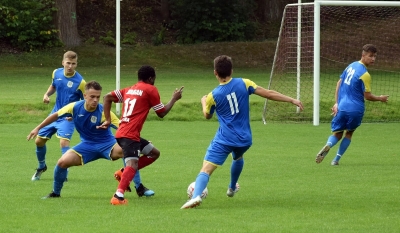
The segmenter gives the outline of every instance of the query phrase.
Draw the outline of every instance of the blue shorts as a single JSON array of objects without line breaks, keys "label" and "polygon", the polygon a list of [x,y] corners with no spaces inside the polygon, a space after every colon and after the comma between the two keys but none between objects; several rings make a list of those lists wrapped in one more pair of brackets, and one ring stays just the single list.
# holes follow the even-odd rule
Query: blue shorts
[{"label": "blue shorts", "polygon": [[94,161],[98,159],[104,159],[111,160],[110,154],[111,155],[112,150],[116,144],[117,143],[115,139],[114,140],[110,140],[107,142],[102,143],[96,142],[97,143],[91,142],[81,142],[70,149],[76,152],[81,158],[81,164],[86,164],[92,161]]},{"label": "blue shorts", "polygon": [[362,120],[364,113],[362,112],[349,112],[339,111],[335,117],[332,120],[331,124],[331,128],[332,132],[338,132],[346,130],[349,131],[353,131],[358,127],[361,125]]},{"label": "blue shorts", "polygon": [[232,153],[232,158],[235,160],[243,156],[244,153],[249,149],[251,145],[242,147],[237,147],[225,145],[218,143],[217,143],[213,140],[209,146],[207,150],[206,154],[204,158],[205,161],[209,162],[218,166],[222,166],[225,161],[230,153]]},{"label": "blue shorts", "polygon": [[71,140],[73,134],[75,129],[73,121],[69,121],[64,118],[59,118],[58,120],[46,126],[39,130],[38,137],[46,139],[51,139],[52,136],[56,133],[57,138]]}]

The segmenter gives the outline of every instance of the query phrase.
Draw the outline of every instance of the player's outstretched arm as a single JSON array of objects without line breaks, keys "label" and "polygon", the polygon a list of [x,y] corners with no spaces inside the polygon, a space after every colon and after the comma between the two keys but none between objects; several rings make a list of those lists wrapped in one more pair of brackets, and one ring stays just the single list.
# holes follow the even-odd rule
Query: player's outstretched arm
[{"label": "player's outstretched arm", "polygon": [[114,102],[114,97],[111,93],[107,93],[103,98],[103,109],[105,120],[100,126],[96,126],[97,129],[107,129],[110,125],[112,120],[111,119],[111,107],[113,100]]},{"label": "player's outstretched arm", "polygon": [[58,112],[56,112],[50,115],[41,123],[31,131],[27,137],[28,142],[31,138],[32,139],[37,136],[39,130],[44,127],[50,124],[58,119]]},{"label": "player's outstretched arm", "polygon": [[386,102],[388,101],[389,95],[384,95],[376,96],[374,95],[370,92],[364,92],[364,98],[369,101],[378,101],[387,103]]},{"label": "player's outstretched arm", "polygon": [[171,100],[165,105],[165,111],[160,113],[157,113],[158,117],[162,118],[169,113],[169,112],[172,108],[175,103],[176,102],[180,99],[181,99],[184,86],[183,88],[183,86],[179,89],[176,88],[174,92],[173,93]]},{"label": "player's outstretched arm", "polygon": [[282,94],[276,91],[272,90],[268,90],[260,86],[258,86],[255,90],[255,94],[260,96],[274,101],[287,102],[291,103],[299,107],[302,111],[304,108],[301,101]]}]

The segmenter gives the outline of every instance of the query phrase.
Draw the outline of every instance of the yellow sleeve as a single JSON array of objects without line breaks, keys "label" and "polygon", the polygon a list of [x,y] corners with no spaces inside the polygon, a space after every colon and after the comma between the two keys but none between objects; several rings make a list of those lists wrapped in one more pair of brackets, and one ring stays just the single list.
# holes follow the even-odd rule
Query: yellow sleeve
[{"label": "yellow sleeve", "polygon": [[243,80],[246,86],[247,91],[248,90],[250,86],[251,87],[255,89],[257,88],[257,84],[256,84],[252,81],[249,79],[244,79],[243,77],[242,81]]},{"label": "yellow sleeve", "polygon": [[[116,115],[115,113],[111,112],[110,111],[111,115],[110,113],[111,117],[111,127],[115,128],[116,130],[119,126],[120,121],[119,119]],[[101,122],[104,122],[105,120],[104,110],[102,113],[102,117]]]},{"label": "yellow sleeve", "polygon": [[86,82],[83,78],[78,88],[80,90],[81,90],[82,93],[85,93],[85,88]]},{"label": "yellow sleeve", "polygon": [[212,92],[211,92],[207,95],[206,102],[206,113],[209,114],[213,114],[213,109],[214,109],[216,104],[212,94]]},{"label": "yellow sleeve", "polygon": [[63,107],[57,111],[57,113],[59,117],[66,114],[70,114],[73,115],[73,108],[75,104],[75,102],[71,103]]},{"label": "yellow sleeve", "polygon": [[54,79],[55,73],[57,69],[55,69],[52,73],[52,81]]},{"label": "yellow sleeve", "polygon": [[360,78],[363,82],[365,87],[365,92],[371,92],[371,77],[369,73],[367,72],[363,74]]}]

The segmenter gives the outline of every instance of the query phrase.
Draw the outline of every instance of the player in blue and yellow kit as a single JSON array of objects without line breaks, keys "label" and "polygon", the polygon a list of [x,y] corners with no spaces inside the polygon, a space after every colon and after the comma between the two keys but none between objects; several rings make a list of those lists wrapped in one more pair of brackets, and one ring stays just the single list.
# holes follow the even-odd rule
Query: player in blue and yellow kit
[{"label": "player in blue and yellow kit", "polygon": [[[67,174],[67,169],[72,166],[80,166],[102,158],[110,160],[115,160],[123,157],[122,149],[117,143],[115,138],[110,129],[100,129],[99,127],[105,119],[103,109],[103,105],[99,104],[102,86],[94,80],[86,84],[84,96],[85,100],[80,101],[69,104],[49,116],[40,124],[34,129],[30,133],[27,137],[27,140],[34,138],[38,133],[40,129],[56,121],[61,118],[70,117],[75,124],[76,129],[80,135],[81,142],[64,153],[62,157],[58,160],[57,164],[54,170],[54,179],[53,190],[46,198],[60,197],[60,193]],[[151,153],[160,153],[152,144],[145,140],[141,140],[142,154]],[[112,127],[117,128],[119,124],[119,118],[112,113]]]},{"label": "player in blue and yellow kit", "polygon": [[236,184],[243,168],[244,162],[243,155],[249,149],[252,144],[252,134],[250,126],[249,105],[249,97],[252,93],[271,100],[287,102],[297,105],[302,111],[303,107],[300,101],[284,95],[272,90],[268,90],[256,85],[254,82],[248,79],[236,78],[232,78],[232,61],[230,57],[223,55],[214,59],[214,73],[220,85],[210,93],[201,99],[204,117],[208,119],[212,118],[214,112],[218,115],[219,127],[207,150],[202,167],[195,181],[195,187],[192,199],[184,204],[180,209],[192,208],[201,204],[202,200],[201,195],[202,191],[206,188],[211,175],[218,166],[222,166],[230,153],[233,160],[231,166],[231,178],[227,193],[227,197],[233,197],[238,190]]},{"label": "player in blue and yellow kit", "polygon": [[[63,56],[62,64],[63,68],[54,69],[52,76],[52,82],[43,97],[43,102],[47,105],[50,101],[50,96],[55,93],[57,94],[54,107],[49,115],[53,114],[66,105],[73,102],[83,99],[83,94],[86,83],[82,76],[76,71],[78,55],[72,51],[67,51]],[[63,154],[69,149],[70,141],[74,131],[74,122],[65,120],[64,118],[59,118],[58,120],[40,130],[35,140],[36,146],[36,154],[38,162],[38,167],[31,179],[33,181],[39,180],[43,172],[47,170],[45,159],[46,153],[46,142],[55,134],[60,140],[61,154]]]},{"label": "player in blue and yellow kit", "polygon": [[[326,144],[318,153],[316,157],[316,163],[321,163],[331,148],[337,144],[342,139],[336,155],[330,165],[339,165],[339,161],[349,146],[354,132],[361,124],[365,109],[364,99],[371,101],[376,101],[387,102],[389,95],[384,95],[376,96],[371,93],[371,77],[367,70],[367,67],[375,62],[377,51],[376,47],[370,43],[363,46],[361,60],[351,63],[342,73],[336,87],[335,98],[336,102],[332,108],[332,115],[334,115],[331,124],[331,130],[333,134],[329,137]],[[343,140],[342,138],[345,130],[346,131]]]}]

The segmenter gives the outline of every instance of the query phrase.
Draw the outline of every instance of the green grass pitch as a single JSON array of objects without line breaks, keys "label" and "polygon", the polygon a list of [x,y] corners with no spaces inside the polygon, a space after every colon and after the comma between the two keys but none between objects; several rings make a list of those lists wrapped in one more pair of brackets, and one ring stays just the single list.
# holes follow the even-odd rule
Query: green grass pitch
[{"label": "green grass pitch", "polygon": [[[239,181],[241,190],[232,198],[225,197],[229,178],[230,159],[212,175],[208,186],[209,194],[201,206],[195,209],[179,210],[187,199],[186,188],[196,177],[200,169],[205,151],[219,124],[214,120],[208,121],[202,118],[200,100],[201,96],[208,93],[217,83],[211,71],[202,69],[170,71],[159,70],[157,82],[163,102],[167,102],[176,86],[185,85],[184,95],[164,121],[151,119],[145,123],[142,136],[152,141],[161,152],[161,159],[141,171],[143,183],[156,192],[155,196],[150,198],[138,198],[135,193],[127,193],[129,206],[112,206],[109,202],[118,185],[112,174],[122,166],[122,161],[99,160],[80,167],[70,168],[69,181],[65,184],[60,199],[41,200],[52,190],[54,165],[60,156],[59,142],[54,138],[48,142],[47,162],[48,168],[40,181],[32,182],[31,178],[37,165],[34,142],[26,142],[26,135],[47,115],[51,108],[41,104],[41,99],[50,82],[51,68],[30,68],[17,71],[4,69],[0,91],[2,99],[0,106],[0,165],[0,232],[220,232],[398,232],[400,228],[399,198],[400,182],[398,133],[400,129],[399,123],[377,124],[363,124],[355,133],[351,145],[337,168],[329,165],[338,147],[334,147],[321,164],[315,164],[315,155],[325,143],[330,133],[329,123],[314,127],[310,124],[282,124],[274,123],[263,125],[261,121],[261,109],[252,110],[253,145],[245,155],[245,166]],[[114,72],[112,67],[102,69],[84,68],[77,69],[89,80],[96,79],[103,85],[103,94],[115,88]],[[236,74],[253,79],[260,85],[267,86],[267,76],[264,71],[235,70]],[[135,81],[134,74],[123,70],[121,86],[129,85]],[[75,133],[71,145],[77,144],[79,136]],[[262,107],[262,100],[252,97],[252,101],[260,102]],[[189,118],[177,114],[183,111]]]}]

